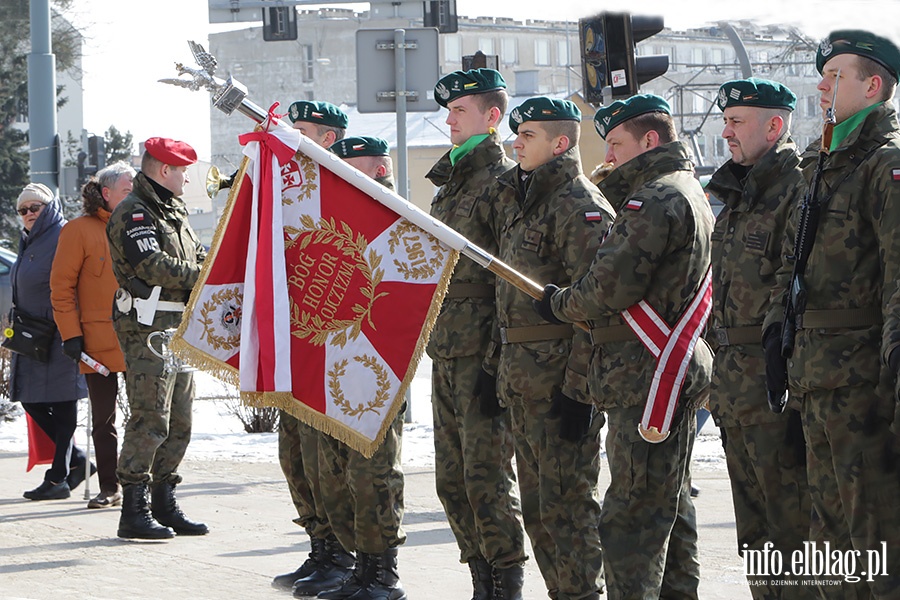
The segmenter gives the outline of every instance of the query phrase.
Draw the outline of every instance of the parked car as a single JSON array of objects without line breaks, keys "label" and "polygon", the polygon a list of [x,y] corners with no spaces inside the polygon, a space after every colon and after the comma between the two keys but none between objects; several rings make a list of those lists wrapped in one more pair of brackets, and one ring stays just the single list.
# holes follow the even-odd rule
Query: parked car
[{"label": "parked car", "polygon": [[0,318],[5,322],[12,304],[12,291],[11,272],[13,264],[17,261],[17,256],[14,252],[0,247]]}]

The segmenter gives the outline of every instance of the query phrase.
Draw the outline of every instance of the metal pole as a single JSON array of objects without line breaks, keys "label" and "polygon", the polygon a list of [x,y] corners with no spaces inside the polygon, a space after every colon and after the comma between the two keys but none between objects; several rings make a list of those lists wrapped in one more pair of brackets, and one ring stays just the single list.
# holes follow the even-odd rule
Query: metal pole
[{"label": "metal pole", "polygon": [[50,188],[54,195],[58,196],[58,167],[55,59],[51,49],[51,17],[49,0],[31,0],[30,7],[31,51],[27,56],[28,74],[28,105],[30,157],[30,173],[31,181],[43,184]]},{"label": "metal pole", "polygon": [[88,402],[86,428],[86,462],[85,468],[86,470],[85,481],[84,500],[91,500],[90,484],[91,472],[90,474],[91,456],[92,426],[92,405],[90,397],[88,397]]},{"label": "metal pole", "polygon": [[[408,199],[408,191],[407,168],[408,163],[406,129],[407,118],[405,32],[404,28],[394,29],[394,47],[396,111],[397,149],[397,175],[398,193],[403,199]],[[406,403],[407,407],[404,419],[408,424],[412,422],[411,392],[409,386],[406,391]]]}]

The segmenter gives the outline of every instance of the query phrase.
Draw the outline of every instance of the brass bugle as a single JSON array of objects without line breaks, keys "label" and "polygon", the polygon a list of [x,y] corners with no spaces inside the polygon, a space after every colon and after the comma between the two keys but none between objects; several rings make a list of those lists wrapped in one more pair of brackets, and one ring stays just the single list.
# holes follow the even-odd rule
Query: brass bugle
[{"label": "brass bugle", "polygon": [[209,198],[213,199],[222,188],[231,188],[232,181],[231,177],[222,176],[218,168],[213,165],[208,169],[206,177],[206,191]]}]

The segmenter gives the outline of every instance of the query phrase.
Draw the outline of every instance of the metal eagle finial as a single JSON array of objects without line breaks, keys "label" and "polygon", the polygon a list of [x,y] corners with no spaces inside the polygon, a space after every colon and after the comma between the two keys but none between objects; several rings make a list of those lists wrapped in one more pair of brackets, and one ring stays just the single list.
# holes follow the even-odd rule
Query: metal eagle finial
[{"label": "metal eagle finial", "polygon": [[214,56],[206,51],[201,44],[191,41],[187,41],[199,68],[186,67],[181,62],[175,65],[179,76],[190,75],[191,79],[183,78],[176,79],[170,78],[160,80],[160,82],[187,88],[195,91],[204,88],[213,93],[218,92],[222,85],[214,76],[217,65],[217,61]]}]

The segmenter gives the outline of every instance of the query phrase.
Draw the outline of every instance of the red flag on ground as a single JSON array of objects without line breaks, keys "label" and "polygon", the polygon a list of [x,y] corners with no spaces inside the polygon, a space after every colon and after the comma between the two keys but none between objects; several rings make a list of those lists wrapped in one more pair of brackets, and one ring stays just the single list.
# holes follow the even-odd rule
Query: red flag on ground
[{"label": "red flag on ground", "polygon": [[26,472],[31,471],[36,465],[47,464],[51,464],[53,460],[56,448],[55,443],[34,421],[27,412],[26,414],[28,444],[28,460]]},{"label": "red flag on ground", "polygon": [[[241,136],[246,156],[208,257],[171,346],[189,362],[238,384],[245,404],[278,407],[368,456],[374,453],[401,406],[440,307],[458,252],[372,197],[384,189],[302,137],[307,152],[295,152],[302,141],[298,131],[278,126]],[[364,181],[367,192],[346,179]]]}]

